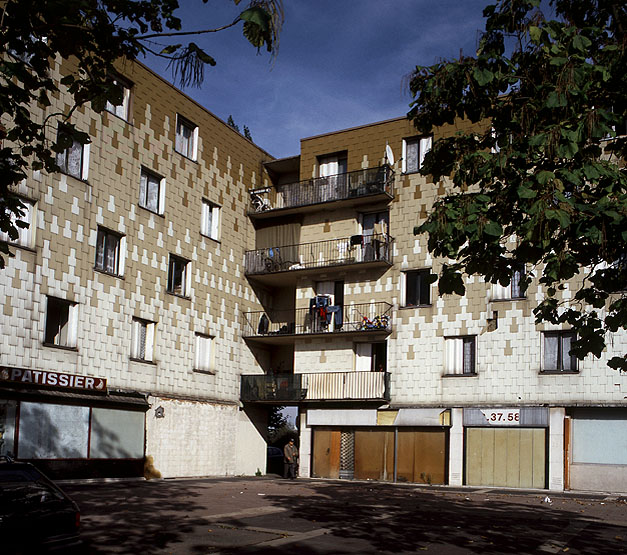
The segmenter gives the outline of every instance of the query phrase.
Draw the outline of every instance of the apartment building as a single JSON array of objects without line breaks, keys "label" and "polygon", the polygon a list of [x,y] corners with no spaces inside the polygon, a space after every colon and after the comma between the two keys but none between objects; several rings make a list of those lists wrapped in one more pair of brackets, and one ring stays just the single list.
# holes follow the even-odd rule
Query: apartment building
[{"label": "apartment building", "polygon": [[435,199],[445,193],[447,185],[416,173],[433,141],[458,131],[463,124],[438,129],[433,137],[420,137],[405,118],[401,118],[303,139],[299,156],[265,163],[273,185],[252,191],[251,218],[256,230],[256,249],[246,253],[246,274],[264,309],[244,315],[242,333],[264,369],[264,375],[242,376],[242,401],[297,403],[300,416],[301,476],[397,481],[436,484],[627,491],[627,377],[605,366],[609,356],[626,351],[626,334],[610,337],[608,352],[598,359],[577,360],[567,354],[574,334],[568,329],[535,324],[532,310],[543,294],[536,283],[523,293],[519,285],[526,268],[516,270],[508,287],[493,286],[476,277],[467,278],[467,295],[438,297],[434,278],[443,263],[428,254],[425,237],[413,236],[413,227],[422,222]]},{"label": "apartment building", "polygon": [[[404,117],[303,139],[299,155],[276,160],[139,63],[120,64],[116,79],[125,89],[123,103],[98,114],[87,108],[76,111],[72,121],[92,138],[89,145],[75,143],[58,157],[60,173],[32,173],[19,187],[31,226],[11,245],[15,255],[1,273],[0,452],[36,462],[55,476],[141,476],[147,456],[162,476],[249,475],[265,470],[268,408],[279,405],[299,407],[300,476],[443,484],[627,491],[627,377],[607,368],[606,360],[627,347],[625,333],[612,337],[603,358],[578,361],[567,355],[572,331],[534,324],[532,309],[543,293],[534,283],[523,295],[519,285],[521,266],[508,287],[492,286],[473,276],[467,280],[467,295],[438,297],[434,278],[443,262],[430,258],[425,239],[412,234],[446,184],[417,173],[433,139],[458,131],[456,126],[442,128],[432,137],[420,137]],[[49,111],[68,104],[61,95]]]},{"label": "apartment building", "polygon": [[[89,134],[90,144],[74,143],[57,157],[61,172],[50,174],[34,172],[18,187],[31,224],[10,247],[15,254],[0,273],[0,329],[0,454],[12,453],[21,459],[34,461],[55,476],[143,476],[145,455],[152,457],[154,468],[164,476],[186,476],[252,474],[265,468],[266,409],[239,406],[240,372],[256,370],[256,362],[240,338],[240,314],[258,306],[243,271],[244,252],[255,240],[247,215],[248,189],[266,184],[262,163],[273,158],[140,63],[121,63],[115,79],[125,88],[123,103],[99,113],[81,107],[71,118],[78,129]],[[46,113],[69,107],[69,100],[60,94]],[[50,129],[51,139],[65,131],[61,126]],[[56,79],[62,75],[65,66],[56,66]],[[38,106],[34,117],[43,118],[46,114]]]}]

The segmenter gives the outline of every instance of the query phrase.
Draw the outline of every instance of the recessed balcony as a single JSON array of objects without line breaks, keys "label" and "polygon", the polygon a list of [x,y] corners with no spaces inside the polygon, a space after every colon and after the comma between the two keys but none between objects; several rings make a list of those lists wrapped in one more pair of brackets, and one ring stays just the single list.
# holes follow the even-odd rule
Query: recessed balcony
[{"label": "recessed balcony", "polygon": [[340,306],[317,306],[324,303],[316,302],[317,297],[312,300],[309,308],[290,310],[260,311],[243,313],[242,334],[245,339],[261,343],[290,344],[296,337],[321,335],[339,337],[368,335],[376,338],[388,336],[391,331],[392,304],[384,302],[363,303]]},{"label": "recessed balcony", "polygon": [[393,238],[385,234],[364,234],[343,238],[293,245],[275,247],[246,251],[245,256],[245,272],[247,276],[259,276],[287,272],[293,272],[306,273],[313,270],[317,271],[323,268],[333,268],[338,269],[352,265],[379,267],[384,267],[392,264],[392,248]]},{"label": "recessed balcony", "polygon": [[283,402],[296,403],[301,402],[357,400],[368,401],[389,401],[389,372],[318,372],[312,373],[268,375],[241,375],[241,402]]},{"label": "recessed balcony", "polygon": [[248,213],[251,219],[265,219],[283,215],[312,211],[320,209],[320,205],[337,204],[356,205],[378,201],[390,201],[393,197],[393,181],[394,171],[387,165],[365,169],[324,177],[314,178],[299,182],[277,185],[274,194],[267,195],[270,191],[258,192],[252,190],[250,207]]}]

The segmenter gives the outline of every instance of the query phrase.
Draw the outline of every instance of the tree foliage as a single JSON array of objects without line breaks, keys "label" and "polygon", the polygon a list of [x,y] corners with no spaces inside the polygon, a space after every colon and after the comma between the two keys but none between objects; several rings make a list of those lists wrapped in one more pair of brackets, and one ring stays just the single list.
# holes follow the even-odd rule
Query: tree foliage
[{"label": "tree foliage", "polygon": [[[134,60],[149,53],[168,59],[177,82],[182,86],[197,86],[203,81],[205,66],[217,64],[215,60],[193,41],[156,48],[155,39],[171,40],[175,38],[219,32],[241,24],[243,36],[257,49],[264,47],[273,55],[277,53],[283,16],[281,0],[252,0],[233,21],[213,28],[181,31],[182,22],[177,16],[178,0],[5,0],[0,3],[0,88],[0,231],[7,233],[12,240],[18,237],[18,229],[27,225],[19,220],[25,208],[14,193],[16,185],[26,177],[28,170],[58,171],[54,154],[61,151],[74,139],[84,143],[90,139],[72,126],[70,118],[76,108],[90,102],[95,111],[103,110],[107,101],[117,104],[121,103],[123,91],[112,78],[115,74],[114,64],[121,59]],[[64,89],[73,97],[73,105],[66,111],[57,113],[50,110],[51,99]],[[77,70],[65,74],[60,84],[51,78],[53,68],[60,58],[74,60]],[[4,267],[4,256],[11,254],[6,243],[0,241],[0,268]],[[44,109],[46,114],[43,120],[33,114],[34,105]],[[65,123],[66,133],[56,138],[56,129],[60,121]],[[199,8],[205,17],[211,14],[210,7]],[[233,0],[238,6],[242,0]]]},{"label": "tree foliage", "polygon": [[[416,68],[408,81],[414,99],[408,116],[421,133],[430,134],[435,127],[465,120],[474,124],[468,130],[435,142],[421,171],[437,180],[450,176],[450,191],[435,203],[426,221],[414,230],[416,234],[427,233],[429,251],[448,260],[439,276],[439,293],[464,293],[463,274],[483,275],[488,282],[508,285],[514,269],[523,262],[530,271],[523,282],[526,287],[536,278],[543,288],[543,298],[534,310],[536,321],[567,325],[579,334],[572,351],[580,360],[590,353],[600,357],[611,333],[627,327],[627,184],[625,123],[627,119],[627,64],[626,47],[627,7],[612,0],[550,0],[548,16],[540,11],[540,0],[500,0],[484,9],[486,24],[476,55]],[[609,365],[627,371],[627,354],[611,358]]]}]

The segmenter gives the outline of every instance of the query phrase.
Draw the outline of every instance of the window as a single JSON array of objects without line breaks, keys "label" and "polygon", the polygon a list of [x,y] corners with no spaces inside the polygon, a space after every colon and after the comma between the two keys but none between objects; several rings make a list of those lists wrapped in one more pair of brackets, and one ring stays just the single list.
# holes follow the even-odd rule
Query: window
[{"label": "window", "polygon": [[18,235],[15,239],[11,238],[7,232],[0,232],[0,241],[4,241],[19,246],[28,248],[32,248],[34,243],[34,221],[35,207],[33,202],[20,198],[20,202],[25,206],[22,208],[23,216],[21,217],[16,217],[14,213],[11,213],[10,218],[13,224],[19,220],[29,225],[25,228],[17,227]]},{"label": "window", "polygon": [[220,207],[204,199],[202,202],[201,227],[201,233],[206,236],[217,241],[219,240],[220,212]]},{"label": "window", "polygon": [[213,372],[213,337],[204,334],[196,333],[196,352],[194,369],[199,371],[208,372]]},{"label": "window", "polygon": [[76,327],[76,315],[77,305],[70,301],[53,297],[47,297],[46,319],[44,343],[46,344],[71,348],[76,347],[77,334]]},{"label": "window", "polygon": [[121,77],[115,77],[112,81],[113,84],[118,86],[121,90],[122,95],[120,104],[114,104],[108,100],[105,105],[105,109],[109,112],[126,121],[130,121],[130,110],[131,84]]},{"label": "window", "polygon": [[165,187],[163,178],[145,169],[142,168],[140,180],[140,190],[139,205],[144,208],[158,214],[163,214]]},{"label": "window", "polygon": [[103,272],[114,275],[123,275],[123,255],[121,257],[123,237],[116,233],[105,228],[99,227],[97,237],[96,249],[95,268]]},{"label": "window", "polygon": [[155,323],[145,320],[137,318],[133,318],[132,323],[132,332],[131,359],[140,361],[149,362],[153,362],[153,351],[155,331]]},{"label": "window", "polygon": [[408,173],[417,172],[421,168],[426,154],[432,148],[432,136],[426,137],[412,137],[403,140],[402,157],[402,169],[403,173]]},{"label": "window", "polygon": [[177,116],[176,131],[175,150],[181,154],[195,161],[197,157],[197,149],[198,127],[192,123],[178,115]]},{"label": "window", "polygon": [[181,296],[188,296],[190,284],[187,283],[190,277],[188,270],[189,261],[170,254],[167,292]]},{"label": "window", "polygon": [[420,270],[414,270],[405,272],[405,299],[404,306],[431,305],[430,293],[431,285],[434,281],[435,277],[428,268]]},{"label": "window", "polygon": [[61,172],[72,176],[78,179],[86,180],[88,175],[89,148],[89,144],[82,144],[66,129],[62,127],[58,130],[57,142],[61,145],[67,145],[64,150],[56,154],[56,162]]},{"label": "window", "polygon": [[570,355],[571,345],[576,338],[576,333],[568,331],[560,331],[556,332],[544,332],[543,371],[577,372],[577,360],[574,355]]},{"label": "window", "polygon": [[476,336],[466,336],[462,337],[445,338],[446,351],[445,356],[445,374],[450,375],[474,375],[476,372],[475,350]]},{"label": "window", "polygon": [[525,267],[521,264],[513,270],[509,285],[505,286],[498,283],[496,284],[492,284],[492,300],[517,299],[525,298],[525,294],[522,289],[521,283],[525,275]]}]

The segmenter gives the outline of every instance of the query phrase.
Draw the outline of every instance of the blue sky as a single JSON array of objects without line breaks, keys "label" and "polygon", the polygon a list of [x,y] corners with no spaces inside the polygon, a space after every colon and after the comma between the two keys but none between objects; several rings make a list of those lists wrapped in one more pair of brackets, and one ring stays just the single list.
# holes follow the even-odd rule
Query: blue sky
[{"label": "blue sky", "polygon": [[[418,65],[429,65],[440,60],[459,56],[460,51],[473,56],[484,21],[481,12],[489,0],[284,0],[285,18],[278,56],[272,65],[268,53],[259,54],[242,36],[240,27],[194,40],[216,59],[218,65],[206,69],[204,82],[199,89],[189,88],[184,91],[224,121],[231,115],[239,126],[248,125],[255,143],[277,158],[299,154],[301,138],[322,133],[405,115],[411,101],[403,79]],[[184,30],[195,30],[219,26],[232,21],[245,3],[237,7],[227,0],[179,0]],[[160,60],[148,57],[145,63],[170,81],[171,74]]]}]

